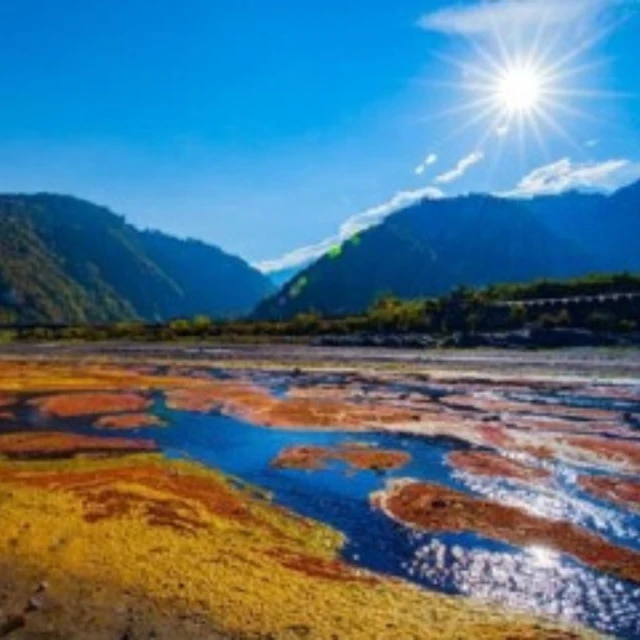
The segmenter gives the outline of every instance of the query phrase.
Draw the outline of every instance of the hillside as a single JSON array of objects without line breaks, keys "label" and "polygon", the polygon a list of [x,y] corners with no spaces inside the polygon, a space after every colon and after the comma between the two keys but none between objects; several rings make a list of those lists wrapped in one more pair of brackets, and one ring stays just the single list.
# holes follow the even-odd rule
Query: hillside
[{"label": "hillside", "polygon": [[640,181],[617,191],[609,196],[598,194],[567,193],[557,196],[538,197],[525,203],[551,231],[563,237],[570,238],[585,250],[599,259],[608,270],[635,270],[640,268],[640,254],[637,240],[640,236]]},{"label": "hillside", "polygon": [[290,317],[300,312],[314,310],[327,315],[337,315],[362,311],[371,305],[381,293],[392,293],[403,298],[440,295],[459,285],[481,286],[496,282],[514,282],[540,278],[564,278],[596,271],[640,270],[640,253],[637,249],[637,239],[640,235],[640,182],[609,195],[572,193],[521,200],[474,195],[442,200],[424,200],[389,217],[379,225],[360,234],[312,264],[273,296],[259,305],[255,313],[257,317],[273,318]]},{"label": "hillside", "polygon": [[131,319],[164,320],[181,315],[206,314],[217,317],[237,315],[247,312],[273,288],[268,279],[240,259],[229,255],[215,247],[191,240],[180,240],[155,232],[140,231],[107,209],[72,197],[47,194],[0,196],[0,322],[100,323]]}]

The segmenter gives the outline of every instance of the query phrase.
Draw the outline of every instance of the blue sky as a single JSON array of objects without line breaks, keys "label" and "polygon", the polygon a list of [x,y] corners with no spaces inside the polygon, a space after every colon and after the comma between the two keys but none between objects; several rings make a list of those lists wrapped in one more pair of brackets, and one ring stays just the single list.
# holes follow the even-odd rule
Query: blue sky
[{"label": "blue sky", "polygon": [[[640,176],[640,82],[637,69],[640,50],[640,5],[636,0],[383,1],[205,0],[112,0],[105,4],[78,0],[1,2],[0,191],[63,191],[107,205],[137,225],[200,238],[273,268],[297,263],[416,198],[479,191],[524,194],[578,187],[612,188]],[[537,117],[540,133],[487,119],[474,121],[483,108],[475,102],[487,95],[478,84],[490,85],[491,59],[504,66],[503,49],[511,62],[530,51],[549,51],[545,64],[567,57],[554,88],[561,91],[547,111],[555,126]]]}]

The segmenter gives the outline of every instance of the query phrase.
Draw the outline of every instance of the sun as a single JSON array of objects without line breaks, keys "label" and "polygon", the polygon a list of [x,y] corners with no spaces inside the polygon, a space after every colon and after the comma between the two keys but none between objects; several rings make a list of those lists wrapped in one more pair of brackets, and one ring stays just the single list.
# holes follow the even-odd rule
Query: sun
[{"label": "sun", "polygon": [[541,103],[544,91],[544,82],[542,74],[533,68],[522,65],[514,65],[505,68],[498,75],[494,90],[496,103],[509,115],[528,114],[535,110]]}]

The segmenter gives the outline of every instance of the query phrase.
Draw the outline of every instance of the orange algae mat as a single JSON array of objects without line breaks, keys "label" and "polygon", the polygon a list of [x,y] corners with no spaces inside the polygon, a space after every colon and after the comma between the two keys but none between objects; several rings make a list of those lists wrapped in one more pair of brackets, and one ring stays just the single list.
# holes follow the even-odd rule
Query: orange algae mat
[{"label": "orange algae mat", "polygon": [[112,393],[87,392],[81,393],[59,394],[32,399],[31,404],[37,407],[41,412],[58,417],[69,417],[98,414],[113,412],[131,412],[140,411],[147,408],[150,402],[146,397],[140,394],[129,392]]}]

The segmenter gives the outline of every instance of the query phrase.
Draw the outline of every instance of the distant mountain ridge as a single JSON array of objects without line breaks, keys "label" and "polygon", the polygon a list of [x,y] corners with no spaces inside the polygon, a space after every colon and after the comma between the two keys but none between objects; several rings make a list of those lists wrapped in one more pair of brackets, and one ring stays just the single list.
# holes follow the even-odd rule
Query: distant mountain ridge
[{"label": "distant mountain ridge", "polygon": [[275,294],[258,305],[254,315],[261,318],[287,318],[301,312],[316,311],[326,315],[339,315],[363,311],[382,293],[391,293],[404,298],[440,295],[459,285],[476,286],[507,282],[522,282],[539,278],[565,278],[598,271],[640,270],[640,181],[609,196],[573,192],[524,200],[502,198],[486,195],[471,195],[439,200],[424,200],[395,213],[378,225],[358,234],[356,241],[347,241],[338,249],[331,251],[302,271]]},{"label": "distant mountain ridge", "polygon": [[182,240],[155,231],[140,231],[106,208],[69,196],[49,194],[21,195],[0,195],[0,322],[41,323],[95,323],[125,320],[167,320],[174,317],[206,314],[215,317],[239,316],[248,312],[274,288],[266,277],[238,257],[227,254],[218,248],[195,240]]}]

